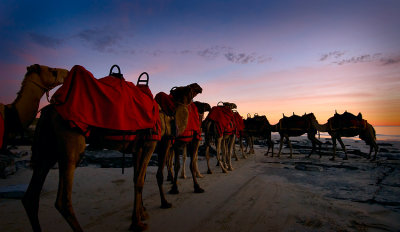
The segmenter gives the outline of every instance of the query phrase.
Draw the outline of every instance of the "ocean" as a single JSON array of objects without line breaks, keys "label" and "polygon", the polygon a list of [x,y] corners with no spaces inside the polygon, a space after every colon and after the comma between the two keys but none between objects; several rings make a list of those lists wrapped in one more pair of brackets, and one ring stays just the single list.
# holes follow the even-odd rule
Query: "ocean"
[{"label": "ocean", "polygon": [[[374,127],[376,131],[376,135],[377,141],[400,141],[400,126],[374,126]],[[320,136],[322,138],[330,138],[330,137],[328,133],[321,133]],[[349,138],[349,139],[360,140],[358,136],[356,137]]]}]

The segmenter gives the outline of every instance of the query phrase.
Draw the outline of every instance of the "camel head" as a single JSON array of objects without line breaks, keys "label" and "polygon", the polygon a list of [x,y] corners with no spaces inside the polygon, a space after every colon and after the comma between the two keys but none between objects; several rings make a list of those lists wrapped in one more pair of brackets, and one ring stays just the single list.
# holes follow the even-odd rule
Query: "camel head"
[{"label": "camel head", "polygon": [[200,101],[195,101],[194,103],[196,106],[198,110],[199,114],[204,114],[205,112],[209,112],[211,110],[211,106],[207,103],[199,102]]},{"label": "camel head", "polygon": [[173,87],[170,91],[171,96],[173,96],[174,100],[178,102],[179,103],[187,105],[190,104],[194,97],[198,95],[200,93],[202,93],[202,88],[196,83],[191,84],[186,86],[177,87]]},{"label": "camel head", "polygon": [[43,90],[48,91],[59,85],[63,83],[65,78],[68,76],[69,71],[65,69],[56,68],[52,68],[47,66],[36,64],[27,67],[27,72],[25,75],[25,80],[29,79],[34,83],[43,89]]},{"label": "camel head", "polygon": [[180,87],[175,87],[171,89],[170,93],[174,100],[176,108],[175,117],[176,131],[177,135],[179,135],[184,132],[185,129],[188,121],[189,112],[188,110],[188,106],[192,101],[195,96],[200,93],[202,93],[202,88],[196,83],[194,83],[189,85]]},{"label": "camel head", "polygon": [[232,109],[236,109],[237,107],[235,103],[225,102],[223,102],[223,105],[226,106],[232,110]]}]

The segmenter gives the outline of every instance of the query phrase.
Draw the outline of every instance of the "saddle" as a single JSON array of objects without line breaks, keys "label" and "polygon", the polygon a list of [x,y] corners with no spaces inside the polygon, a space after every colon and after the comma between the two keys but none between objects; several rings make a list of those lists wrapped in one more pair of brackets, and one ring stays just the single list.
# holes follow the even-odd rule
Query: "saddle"
[{"label": "saddle", "polygon": [[281,129],[300,130],[302,130],[307,129],[308,125],[304,119],[303,117],[297,115],[293,115],[289,117],[288,117],[285,116],[281,119],[279,124],[280,128]]},{"label": "saddle", "polygon": [[365,129],[367,124],[366,120],[362,119],[362,114],[360,113],[356,116],[353,114],[346,111],[342,114],[334,113],[336,114],[332,117],[328,119],[328,123],[330,130],[336,130],[355,129]]},{"label": "saddle", "polygon": [[[154,100],[151,92],[147,85],[135,85],[131,82],[124,80],[122,74],[119,76],[111,73],[112,67],[108,76],[98,79],[94,78],[93,74],[81,66],[75,65],[70,71],[62,86],[54,93],[51,101],[62,118],[69,122],[70,126],[79,128],[85,136],[89,137],[90,131],[94,128],[101,128],[102,132],[109,130],[111,134],[116,135],[121,134],[123,139],[126,135],[135,135],[137,131],[141,131],[147,129],[151,129],[154,135],[161,132],[158,104]],[[127,139],[132,140],[134,136]],[[114,138],[118,139],[118,136]]]},{"label": "saddle", "polygon": [[209,119],[215,122],[217,129],[218,135],[221,136],[225,134],[231,134],[233,133],[235,129],[234,120],[234,115],[231,109],[227,106],[213,106],[206,119]]}]

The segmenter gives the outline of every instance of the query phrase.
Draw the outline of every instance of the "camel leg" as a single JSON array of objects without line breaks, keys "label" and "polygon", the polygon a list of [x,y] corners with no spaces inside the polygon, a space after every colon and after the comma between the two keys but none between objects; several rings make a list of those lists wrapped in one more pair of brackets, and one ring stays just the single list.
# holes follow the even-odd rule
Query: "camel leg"
[{"label": "camel leg", "polygon": [[235,137],[234,133],[231,137],[230,135],[229,138],[227,140],[227,157],[228,169],[229,171],[233,171],[232,160],[232,150],[234,149],[235,141]]},{"label": "camel leg", "polygon": [[169,153],[166,158],[167,174],[167,181],[171,181],[172,184],[173,180],[173,161],[174,153],[173,149],[169,149]]},{"label": "camel leg", "polygon": [[33,173],[31,180],[22,200],[22,203],[24,207],[30,221],[33,231],[38,232],[42,231],[39,222],[38,215],[40,196],[41,191],[46,178],[50,169],[56,162],[56,160],[49,162],[41,162],[37,164],[34,168]]},{"label": "camel leg", "polygon": [[86,145],[85,138],[81,135],[76,132],[55,130],[59,133],[57,137],[59,142],[58,144],[60,155],[58,162],[59,166],[59,183],[57,197],[55,204],[56,209],[58,210],[68,223],[74,231],[83,231],[76,217],[72,206],[72,202],[71,198],[74,176],[74,172],[79,161],[84,153]]},{"label": "camel leg", "polygon": [[180,168],[180,156],[183,152],[184,149],[182,148],[186,148],[186,147],[185,143],[178,140],[174,143],[173,147],[175,155],[174,170],[174,176],[172,186],[170,191],[168,192],[171,194],[177,194],[179,193],[178,186],[178,176]]},{"label": "camel leg", "polygon": [[278,157],[280,157],[281,151],[282,149],[284,136],[282,134],[280,137],[280,145],[279,150],[277,156]]},{"label": "camel leg", "polygon": [[223,141],[223,137],[222,136],[216,139],[216,144],[215,142],[216,146],[217,158],[218,163],[221,168],[223,173],[227,173],[227,170],[225,168],[223,163],[222,162],[220,155],[221,150],[221,146],[223,146],[223,144],[221,144],[225,141]]},{"label": "camel leg", "polygon": [[343,150],[344,150],[345,156],[343,159],[343,160],[347,160],[348,159],[347,152],[347,151],[343,142],[341,138],[342,137],[338,137],[337,139],[339,142]]},{"label": "camel leg", "polygon": [[200,173],[198,166],[198,150],[200,145],[200,141],[199,139],[195,139],[190,143],[193,145],[190,145],[195,147],[195,152],[194,156],[195,154],[194,163],[194,169],[196,176],[196,177],[201,178],[205,177]]},{"label": "camel leg", "polygon": [[186,144],[184,148],[183,147],[182,158],[182,168],[180,178],[185,179],[186,179],[185,170],[186,172],[185,167],[185,165],[187,157],[187,153]]},{"label": "camel leg", "polygon": [[236,153],[235,144],[233,147],[233,156],[237,162],[238,161],[239,161],[238,157]]},{"label": "camel leg", "polygon": [[209,162],[210,158],[209,152],[210,144],[206,141],[205,155],[207,163],[208,171],[207,169],[207,174],[212,174],[212,173]]},{"label": "camel leg", "polygon": [[192,177],[194,185],[194,192],[197,193],[202,193],[204,192],[204,188],[203,190],[198,183],[197,179],[196,170],[197,159],[198,149],[200,144],[200,140],[194,138],[192,142],[188,144],[188,149],[190,153],[189,153],[191,157],[190,170],[192,174]]},{"label": "camel leg", "polygon": [[247,155],[246,157],[243,146],[243,137],[241,136],[240,135],[239,140],[240,149],[243,159],[247,159]]},{"label": "camel leg", "polygon": [[320,159],[322,155],[321,152],[321,144],[322,144],[319,140],[315,138],[315,135],[312,135],[308,134],[308,139],[311,140],[312,144],[312,149],[310,153],[307,157],[309,158],[315,150],[316,148],[316,144],[320,145],[319,146],[319,153]]},{"label": "camel leg", "polygon": [[161,208],[171,208],[173,204],[171,204],[166,200],[163,188],[163,184],[164,178],[163,171],[165,166],[166,158],[167,155],[171,146],[171,140],[167,139],[162,139],[160,142],[160,151],[158,155],[158,168],[156,176],[159,189],[160,196],[161,202]]},{"label": "camel leg", "polygon": [[249,154],[255,154],[254,147],[254,140],[253,136],[250,136],[250,150]]},{"label": "camel leg", "polygon": [[74,231],[83,231],[75,215],[72,205],[72,201],[71,196],[74,176],[74,172],[76,168],[76,163],[72,160],[68,160],[67,162],[63,161],[59,162],[59,184],[56,202],[55,204],[56,208],[61,214],[65,219]]},{"label": "camel leg", "polygon": [[286,137],[286,139],[290,149],[290,158],[294,157],[292,155],[292,149],[293,151],[291,141],[290,142],[289,137]]},{"label": "camel leg", "polygon": [[330,137],[332,137],[333,149],[333,155],[330,159],[331,161],[335,160],[336,152],[336,148],[337,144],[336,141],[336,137],[332,136]]},{"label": "camel leg", "polygon": [[142,231],[147,229],[147,224],[142,222],[143,213],[144,209],[142,196],[145,179],[146,172],[148,164],[155,149],[157,142],[155,141],[140,141],[135,145],[143,145],[140,149],[136,148],[132,155],[136,157],[136,162],[134,166],[135,170],[134,171],[134,179],[133,177],[135,194],[134,199],[134,207],[132,213],[132,223],[129,229],[136,231]]}]

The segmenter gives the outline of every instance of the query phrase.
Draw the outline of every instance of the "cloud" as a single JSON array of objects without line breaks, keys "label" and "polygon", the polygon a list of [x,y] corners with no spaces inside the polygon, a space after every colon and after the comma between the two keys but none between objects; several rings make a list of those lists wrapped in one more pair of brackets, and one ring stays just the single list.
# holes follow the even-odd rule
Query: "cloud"
[{"label": "cloud", "polygon": [[361,55],[357,56],[353,56],[348,58],[344,58],[345,52],[337,51],[333,51],[335,52],[330,52],[322,55],[319,60],[322,61],[326,61],[330,60],[335,64],[339,65],[352,64],[360,63],[375,62],[379,63],[383,65],[390,65],[400,63],[400,55],[386,55],[382,53],[366,54]]},{"label": "cloud", "polygon": [[337,59],[344,55],[345,53],[346,52],[338,51],[335,51],[331,52],[324,54],[320,57],[320,61],[324,61],[331,58]]},{"label": "cloud", "polygon": [[385,57],[380,59],[380,62],[384,65],[390,65],[400,63],[400,54],[399,56],[389,57]]},{"label": "cloud", "polygon": [[88,29],[81,31],[77,36],[81,39],[87,43],[94,49],[101,52],[114,52],[113,47],[118,44],[118,42],[120,37],[117,33],[104,29]]},{"label": "cloud", "polygon": [[55,49],[59,47],[63,44],[64,41],[61,39],[56,38],[41,34],[34,33],[30,33],[29,35],[33,41],[34,42],[44,47]]},{"label": "cloud", "polygon": [[229,52],[224,54],[225,58],[229,61],[240,64],[257,63],[263,63],[272,59],[270,58],[266,58],[262,56],[258,56],[258,55],[254,53],[249,54],[243,53],[239,53]]}]

